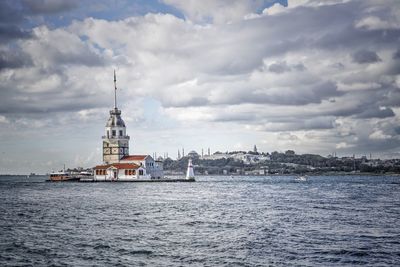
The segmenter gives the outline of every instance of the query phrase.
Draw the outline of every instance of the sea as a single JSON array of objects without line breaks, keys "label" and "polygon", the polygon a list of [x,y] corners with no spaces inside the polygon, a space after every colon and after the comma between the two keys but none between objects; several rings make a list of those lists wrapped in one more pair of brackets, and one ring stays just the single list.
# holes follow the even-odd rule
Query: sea
[{"label": "sea", "polygon": [[312,176],[305,182],[296,181],[294,176],[253,177],[225,176],[198,177],[195,183],[79,183],[73,182],[55,183],[45,182],[45,176],[27,177],[1,176],[0,181],[0,266],[400,266],[400,177],[393,176]]}]

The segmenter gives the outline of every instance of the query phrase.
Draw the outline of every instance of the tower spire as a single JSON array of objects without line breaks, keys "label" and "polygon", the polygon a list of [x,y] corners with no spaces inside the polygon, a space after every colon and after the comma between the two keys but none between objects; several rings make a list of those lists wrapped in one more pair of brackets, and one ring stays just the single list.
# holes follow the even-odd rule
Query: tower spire
[{"label": "tower spire", "polygon": [[117,89],[116,82],[116,73],[114,68],[114,83],[115,91],[114,104],[114,108],[117,109],[117,105],[116,94]]}]

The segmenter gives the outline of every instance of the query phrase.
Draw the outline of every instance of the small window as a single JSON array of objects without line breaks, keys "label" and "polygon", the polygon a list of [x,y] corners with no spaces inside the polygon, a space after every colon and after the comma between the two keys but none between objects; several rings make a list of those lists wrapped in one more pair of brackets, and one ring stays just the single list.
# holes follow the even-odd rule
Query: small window
[{"label": "small window", "polygon": [[112,130],[112,135],[113,137],[116,136],[116,130]]},{"label": "small window", "polygon": [[139,175],[143,175],[143,170],[139,170]]},{"label": "small window", "polygon": [[129,174],[129,170],[125,170],[125,175],[128,175]]},{"label": "small window", "polygon": [[123,136],[123,131],[121,129],[119,132],[119,136]]},{"label": "small window", "polygon": [[136,175],[136,171],[134,170],[132,170],[132,175]]},{"label": "small window", "polygon": [[109,130],[107,130],[107,138],[109,138]]}]

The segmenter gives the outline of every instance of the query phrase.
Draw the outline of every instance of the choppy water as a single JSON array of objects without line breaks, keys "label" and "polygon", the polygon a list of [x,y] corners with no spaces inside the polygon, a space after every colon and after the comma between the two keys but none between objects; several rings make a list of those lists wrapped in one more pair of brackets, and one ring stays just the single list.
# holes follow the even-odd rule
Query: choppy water
[{"label": "choppy water", "polygon": [[197,183],[83,183],[44,183],[44,177],[30,179],[22,178],[0,177],[0,266],[44,265],[65,266],[260,266],[354,266],[358,265],[379,266],[400,266],[400,177],[310,177],[310,182],[294,183],[292,177],[199,177]]}]

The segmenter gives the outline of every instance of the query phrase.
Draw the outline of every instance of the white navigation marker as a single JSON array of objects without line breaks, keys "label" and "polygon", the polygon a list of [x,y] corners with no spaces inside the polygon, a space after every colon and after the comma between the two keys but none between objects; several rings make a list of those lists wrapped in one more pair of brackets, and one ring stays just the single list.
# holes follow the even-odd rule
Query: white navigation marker
[{"label": "white navigation marker", "polygon": [[187,171],[186,178],[187,179],[193,179],[195,178],[194,173],[192,162],[192,159],[189,158]]}]

